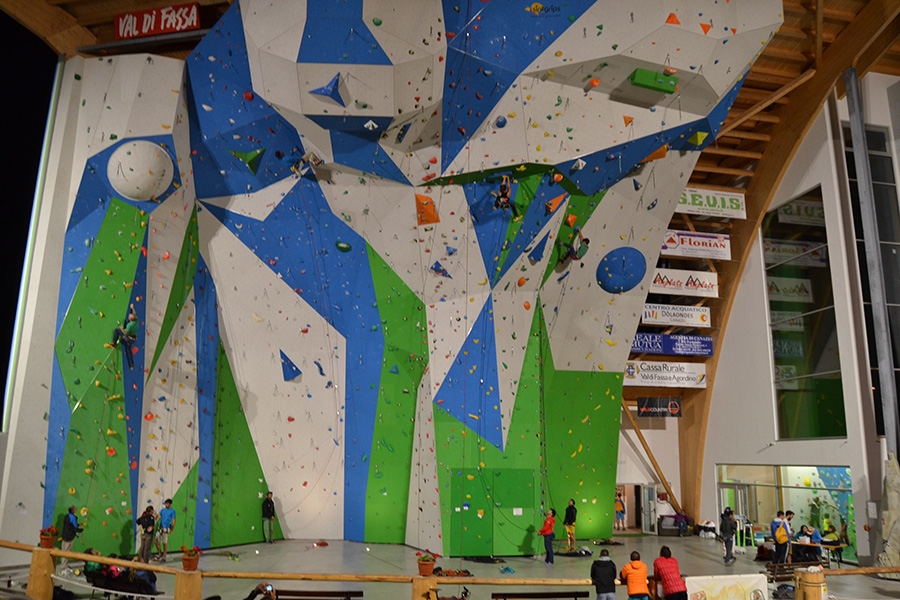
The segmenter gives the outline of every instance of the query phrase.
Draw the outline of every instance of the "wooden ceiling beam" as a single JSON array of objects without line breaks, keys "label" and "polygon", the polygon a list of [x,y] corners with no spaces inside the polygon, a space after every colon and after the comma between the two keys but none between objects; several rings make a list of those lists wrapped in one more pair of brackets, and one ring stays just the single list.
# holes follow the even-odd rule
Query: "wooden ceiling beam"
[{"label": "wooden ceiling beam", "polygon": [[724,134],[736,128],[737,126],[753,117],[759,118],[759,113],[764,110],[774,102],[782,98],[798,87],[806,82],[816,74],[815,69],[809,69],[791,82],[755,105],[742,113],[722,128],[717,137],[721,137]]},{"label": "wooden ceiling beam", "polygon": [[762,152],[757,152],[741,150],[716,146],[708,146],[701,152],[701,156],[704,154],[708,154],[724,156],[739,157],[757,160],[762,157]]},{"label": "wooden ceiling beam", "polygon": [[46,0],[0,0],[0,8],[11,16],[50,46],[56,53],[70,57],[75,56],[77,47],[96,43],[97,39],[89,30],[79,25],[73,16],[61,8],[47,4]]},{"label": "wooden ceiling beam", "polygon": [[724,134],[719,134],[716,141],[721,141],[721,139],[731,137],[731,138],[748,139],[767,143],[771,141],[771,136],[768,134],[751,131],[738,130],[731,130]]},{"label": "wooden ceiling beam", "polygon": [[824,5],[824,0],[817,0],[816,13],[815,42],[816,40],[815,49],[815,64],[817,68],[821,61],[823,49],[823,39]]},{"label": "wooden ceiling beam", "polygon": [[727,175],[752,177],[755,173],[752,171],[747,171],[739,169],[721,167],[717,165],[709,165],[698,163],[694,166],[694,171]]},{"label": "wooden ceiling beam", "polygon": [[[848,11],[825,7],[822,11],[823,17],[830,20],[848,23],[852,22],[858,15]],[[785,13],[790,13],[800,15],[808,15],[815,14],[816,7],[802,4],[796,0],[785,0],[783,3],[783,9]]]}]

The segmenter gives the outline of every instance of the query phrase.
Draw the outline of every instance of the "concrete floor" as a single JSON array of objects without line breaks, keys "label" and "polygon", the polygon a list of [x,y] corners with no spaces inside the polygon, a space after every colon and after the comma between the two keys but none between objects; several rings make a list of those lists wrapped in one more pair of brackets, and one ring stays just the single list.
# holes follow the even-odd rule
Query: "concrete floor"
[{"label": "concrete floor", "polygon": [[[415,549],[402,546],[333,541],[326,547],[315,547],[312,541],[282,541],[272,545],[258,544],[209,551],[201,558],[200,569],[206,571],[233,571],[249,573],[343,573],[405,575],[417,573]],[[622,536],[614,539],[624,545],[607,547],[619,570],[627,562],[630,551],[637,550],[648,565],[658,556],[661,545],[669,545],[685,576],[759,572],[765,565],[753,561],[755,549],[749,549],[748,554],[739,555],[734,566],[724,566],[722,559],[722,546],[714,540],[691,537]],[[478,577],[517,577],[588,578],[592,561],[602,548],[582,540],[578,546],[587,545],[594,553],[594,557],[575,557],[557,556],[555,566],[544,566],[542,556],[533,558],[511,557],[501,564],[481,563],[454,558],[440,558],[437,564],[445,569],[467,569]],[[900,581],[884,580],[869,576],[826,577],[828,594],[837,598],[860,599],[900,598]],[[275,581],[273,586],[288,589],[363,589],[367,600],[405,600],[411,597],[411,587],[407,584]],[[259,580],[204,578],[204,596],[219,595],[225,600],[243,600]],[[488,600],[491,592],[510,588],[501,586],[469,586],[472,600]],[[167,595],[174,593],[174,576],[161,575],[157,587]],[[462,586],[448,585],[440,590],[441,597],[460,596]],[[171,566],[181,567],[178,554],[169,558]],[[627,598],[624,588],[619,588],[616,598],[623,600]],[[512,567],[514,574],[501,574],[502,567]],[[230,559],[226,551],[237,554],[238,560]],[[86,590],[73,588],[78,595]]]}]

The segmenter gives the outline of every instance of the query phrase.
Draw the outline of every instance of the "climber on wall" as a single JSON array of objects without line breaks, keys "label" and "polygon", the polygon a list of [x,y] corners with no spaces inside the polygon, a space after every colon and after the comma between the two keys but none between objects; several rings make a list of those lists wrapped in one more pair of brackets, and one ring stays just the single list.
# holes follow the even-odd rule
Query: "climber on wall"
[{"label": "climber on wall", "polygon": [[121,340],[125,353],[126,359],[130,369],[134,368],[132,352],[132,345],[136,340],[138,332],[138,324],[134,304],[131,304],[129,313],[124,326],[119,326],[114,330],[112,342],[104,345],[104,347],[111,348],[115,348]]}]

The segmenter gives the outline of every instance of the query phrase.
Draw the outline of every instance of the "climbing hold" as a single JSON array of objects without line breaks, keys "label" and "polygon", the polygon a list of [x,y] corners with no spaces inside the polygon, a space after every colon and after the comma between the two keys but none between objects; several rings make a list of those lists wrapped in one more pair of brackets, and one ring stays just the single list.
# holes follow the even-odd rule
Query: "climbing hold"
[{"label": "climbing hold", "polygon": [[507,119],[503,115],[499,115],[495,120],[495,126],[498,128],[503,128],[505,127],[507,123]]},{"label": "climbing hold", "polygon": [[531,308],[531,304],[529,301],[525,301],[523,304],[525,310],[530,310]]},{"label": "climbing hold", "polygon": [[518,279],[517,284],[520,287],[524,286],[526,284],[527,280],[524,276]]},{"label": "climbing hold", "polygon": [[335,245],[338,250],[343,253],[349,252],[352,248],[350,244],[346,242],[340,241],[335,241]]}]

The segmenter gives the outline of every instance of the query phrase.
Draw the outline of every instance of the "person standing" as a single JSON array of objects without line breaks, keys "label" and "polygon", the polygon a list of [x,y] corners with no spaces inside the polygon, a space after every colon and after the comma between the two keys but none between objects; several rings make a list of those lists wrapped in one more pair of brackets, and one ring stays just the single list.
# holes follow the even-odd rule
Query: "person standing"
[{"label": "person standing", "polygon": [[630,556],[631,562],[625,565],[621,571],[620,578],[626,585],[629,600],[649,600],[649,589],[647,580],[648,572],[647,565],[640,560],[640,553],[634,550]]},{"label": "person standing", "polygon": [[143,563],[149,563],[151,547],[153,542],[154,536],[155,522],[156,524],[154,509],[152,506],[148,506],[142,515],[136,521],[140,529],[140,538],[139,555]]},{"label": "person standing", "polygon": [[600,557],[592,563],[591,570],[591,578],[597,594],[596,600],[615,600],[616,570],[616,566],[609,556],[609,551],[605,548],[600,551]]},{"label": "person standing", "polygon": [[569,503],[566,509],[564,521],[564,525],[567,535],[567,552],[572,552],[576,550],[576,546],[575,529],[577,510],[574,499],[570,499]]},{"label": "person standing", "polygon": [[724,559],[725,565],[730,565],[734,564],[735,560],[733,553],[734,540],[737,528],[737,524],[733,512],[730,507],[726,507],[725,511],[722,516],[719,529],[721,535],[724,541],[725,552]]},{"label": "person standing", "polygon": [[615,500],[615,529],[624,531],[626,528],[625,521],[626,511],[626,507],[622,492],[617,492]]},{"label": "person standing", "polygon": [[138,324],[134,304],[131,304],[129,313],[124,326],[117,327],[114,331],[111,344],[105,344],[105,347],[114,348],[121,342],[122,342],[125,355],[130,369],[134,369],[132,350],[132,345],[136,340],[138,333]]},{"label": "person standing", "polygon": [[273,499],[273,493],[268,491],[262,505],[262,511],[263,527],[265,542],[269,544],[274,544],[273,534],[275,515],[275,507]]},{"label": "person standing", "polygon": [[655,560],[653,564],[653,578],[657,581],[661,582],[663,589],[663,593],[666,600],[687,600],[687,590],[685,582],[680,572],[677,559],[672,557],[670,549],[666,546],[662,546],[660,552],[660,557]]},{"label": "person standing", "polygon": [[168,549],[168,536],[174,528],[176,520],[176,512],[172,507],[173,499],[166,499],[164,503],[164,507],[159,513],[157,522],[156,549],[159,562],[166,562]]},{"label": "person standing", "polygon": [[[77,534],[81,533],[83,530],[76,517],[76,508],[74,505],[69,507],[68,511],[64,519],[61,535],[62,540],[61,545],[61,550],[71,552],[74,540]],[[59,568],[60,572],[64,572],[68,570],[68,557],[62,557],[60,561]]]},{"label": "person standing", "polygon": [[775,544],[775,551],[773,559],[774,563],[787,563],[788,544],[790,537],[789,525],[785,519],[785,513],[779,510],[775,519],[771,522],[770,527],[771,534]]},{"label": "person standing", "polygon": [[544,542],[546,554],[546,558],[543,564],[552,565],[554,562],[553,546],[552,545],[555,538],[554,530],[556,513],[555,509],[551,508],[541,528],[538,533],[544,537]]}]

